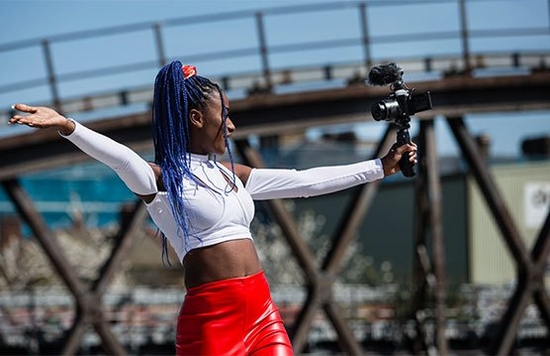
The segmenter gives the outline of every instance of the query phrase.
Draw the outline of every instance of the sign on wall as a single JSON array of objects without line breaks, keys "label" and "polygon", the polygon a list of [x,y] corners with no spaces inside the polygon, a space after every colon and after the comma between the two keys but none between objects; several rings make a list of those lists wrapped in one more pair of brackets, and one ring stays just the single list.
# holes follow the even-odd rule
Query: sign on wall
[{"label": "sign on wall", "polygon": [[529,228],[541,228],[549,212],[550,204],[550,182],[527,182],[524,187],[524,201],[525,225]]}]

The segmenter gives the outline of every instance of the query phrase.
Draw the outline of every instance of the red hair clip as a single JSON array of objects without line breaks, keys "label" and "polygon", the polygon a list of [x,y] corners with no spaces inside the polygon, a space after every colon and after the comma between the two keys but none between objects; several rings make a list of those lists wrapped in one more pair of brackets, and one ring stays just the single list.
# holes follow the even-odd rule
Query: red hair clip
[{"label": "red hair clip", "polygon": [[184,79],[187,79],[196,75],[197,73],[196,66],[188,65],[183,65],[182,70],[184,74]]}]

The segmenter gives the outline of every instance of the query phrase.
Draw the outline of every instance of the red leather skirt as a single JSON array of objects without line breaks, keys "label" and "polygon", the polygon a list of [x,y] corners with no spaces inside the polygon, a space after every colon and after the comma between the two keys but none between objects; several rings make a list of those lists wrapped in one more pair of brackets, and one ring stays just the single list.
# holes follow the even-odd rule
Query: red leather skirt
[{"label": "red leather skirt", "polygon": [[177,355],[279,355],[284,356],[293,355],[292,347],[278,310],[271,298],[268,283],[263,272],[254,275],[212,282],[188,289],[178,319],[176,341],[176,349]]}]

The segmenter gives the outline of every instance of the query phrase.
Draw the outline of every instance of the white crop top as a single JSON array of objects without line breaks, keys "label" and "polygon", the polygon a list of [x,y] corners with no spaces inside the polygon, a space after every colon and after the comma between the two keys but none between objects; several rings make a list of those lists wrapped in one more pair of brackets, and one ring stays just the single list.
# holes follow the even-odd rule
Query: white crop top
[{"label": "white crop top", "polygon": [[159,192],[153,200],[146,205],[150,216],[155,223],[170,241],[180,260],[192,249],[213,245],[225,241],[242,238],[252,239],[249,227],[254,215],[254,204],[252,198],[238,178],[235,179],[237,189],[231,190],[228,181],[233,181],[233,174],[223,166],[205,156],[192,154],[190,159],[191,171],[199,183],[189,178],[184,178],[184,198],[189,234],[189,238],[185,238],[181,229],[177,226],[171,210],[167,192]]}]

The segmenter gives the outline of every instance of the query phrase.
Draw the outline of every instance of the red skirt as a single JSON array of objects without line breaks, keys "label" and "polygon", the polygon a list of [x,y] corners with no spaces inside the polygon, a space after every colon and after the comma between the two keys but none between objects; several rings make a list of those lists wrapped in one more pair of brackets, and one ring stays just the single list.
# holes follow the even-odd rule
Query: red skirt
[{"label": "red skirt", "polygon": [[188,289],[178,319],[176,341],[176,355],[279,355],[284,356],[293,355],[293,350],[278,309],[272,301],[268,284],[263,271],[255,275],[212,282]]}]

